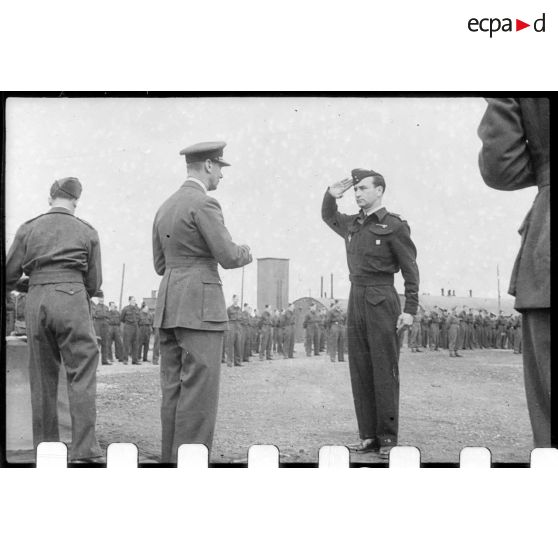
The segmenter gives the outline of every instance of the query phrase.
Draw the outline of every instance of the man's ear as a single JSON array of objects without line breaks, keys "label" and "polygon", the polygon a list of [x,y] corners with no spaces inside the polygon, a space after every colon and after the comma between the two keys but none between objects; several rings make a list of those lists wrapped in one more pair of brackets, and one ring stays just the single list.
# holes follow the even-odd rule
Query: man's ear
[{"label": "man's ear", "polygon": [[213,163],[211,159],[206,159],[204,163],[204,169],[207,173],[211,173],[212,165]]}]

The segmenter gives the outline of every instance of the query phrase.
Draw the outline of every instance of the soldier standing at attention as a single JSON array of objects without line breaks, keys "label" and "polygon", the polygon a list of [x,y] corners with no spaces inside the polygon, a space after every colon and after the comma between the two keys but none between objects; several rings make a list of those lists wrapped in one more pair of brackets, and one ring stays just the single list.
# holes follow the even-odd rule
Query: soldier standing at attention
[{"label": "soldier standing at attention", "polygon": [[309,312],[305,317],[303,323],[303,327],[305,330],[305,342],[306,356],[312,356],[312,346],[314,350],[314,356],[319,356],[319,327],[318,323],[320,318],[316,310],[316,305],[312,302]]},{"label": "soldier standing at attention", "polygon": [[50,211],[20,225],[7,257],[6,266],[6,289],[9,293],[24,274],[30,277],[26,306],[26,322],[29,353],[29,374],[31,394],[33,441],[35,447],[41,442],[59,441],[57,406],[58,381],[61,362],[65,365],[72,430],[72,441],[69,454],[70,461],[77,463],[98,462],[102,453],[95,436],[96,410],[96,374],[99,352],[90,312],[90,298],[101,288],[102,279],[100,247],[98,234],[94,228],[74,215],[83,187],[77,178],[66,178],[55,181],[50,190]]},{"label": "soldier standing at attention", "polygon": [[430,349],[435,351],[439,351],[440,337],[440,319],[437,306],[435,306],[432,311],[430,315]]},{"label": "soldier standing at attention", "polygon": [[458,316],[455,307],[451,312],[447,319],[448,327],[448,339],[449,357],[463,357],[458,352],[459,347],[460,333],[460,320]]},{"label": "soldier standing at attention", "polygon": [[227,311],[229,326],[226,355],[228,367],[237,366],[242,366],[241,362],[243,358],[242,347],[242,323],[241,325],[242,312],[238,302],[238,295],[233,295],[231,304],[227,309]]},{"label": "soldier standing at attention", "polygon": [[148,354],[153,323],[153,317],[151,314],[147,305],[143,302],[140,312],[138,323],[138,347],[137,362],[148,362]]},{"label": "soldier standing at attention", "polygon": [[155,217],[153,228],[153,254],[155,271],[162,276],[156,308],[154,326],[160,329],[161,379],[162,463],[176,462],[178,447],[186,443],[203,443],[211,450],[217,412],[223,339],[223,332],[228,329],[228,316],[217,264],[226,269],[238,268],[252,262],[249,246],[235,244],[225,226],[221,207],[217,200],[208,194],[216,189],[222,177],[222,168],[230,165],[222,159],[225,142],[205,142],[182,149],[181,154],[185,156],[188,176],[184,184],[162,204]]},{"label": "soldier standing at attention", "polygon": [[122,309],[120,320],[124,324],[123,333],[123,356],[122,363],[126,365],[128,364],[128,358],[131,357],[133,365],[139,365],[138,358],[138,346],[139,332],[138,325],[140,316],[140,312],[134,296],[130,296],[128,305]]},{"label": "soldier standing at attention", "polygon": [[293,303],[289,303],[288,307],[285,312],[284,319],[285,326],[284,345],[284,358],[294,358],[295,323],[296,319],[294,311],[294,307]]},{"label": "soldier standing at attention", "polygon": [[[398,328],[411,325],[418,306],[419,273],[416,261],[416,248],[410,237],[410,229],[406,221],[386,210],[382,202],[386,186],[383,176],[373,170],[357,169],[352,171],[352,178],[337,183],[327,189],[323,199],[322,219],[345,240],[351,284],[348,306],[348,343],[350,376],[361,443],[355,450],[362,452],[379,451],[380,458],[388,459],[390,448],[397,445],[399,405],[399,349]],[[345,215],[338,211],[336,202],[350,186],[354,187],[356,201],[361,211],[355,215]],[[394,274],[402,270],[405,287],[405,308],[401,314],[400,299],[394,287]]]},{"label": "soldier standing at attention", "polygon": [[108,349],[109,327],[108,321],[109,317],[109,308],[104,303],[104,298],[102,290],[96,293],[97,302],[94,306],[92,303],[92,314],[95,332],[101,343],[101,359],[102,365],[110,365],[108,354]]},{"label": "soldier standing at attention", "polygon": [[243,362],[249,362],[250,355],[252,357],[251,344],[251,315],[250,308],[248,303],[244,303],[243,309],[241,315],[241,329],[242,333],[241,338],[241,353]]},{"label": "soldier standing at attention", "polygon": [[551,443],[550,345],[550,127],[549,98],[488,98],[488,106],[479,127],[479,135],[483,143],[479,158],[480,171],[486,184],[495,189],[509,191],[537,186],[538,191],[531,208],[520,229],[522,243],[513,269],[508,293],[515,296],[515,307],[522,315],[522,341],[525,387],[535,447],[549,447]]},{"label": "soldier standing at attention", "polygon": [[[118,360],[122,360],[122,355],[123,351],[122,344],[122,340],[120,328],[120,314],[114,302],[109,302],[108,323],[109,327],[108,340],[108,358],[111,362],[115,359]],[[112,347],[114,342],[114,353]],[[115,358],[113,359],[113,353]]]},{"label": "soldier standing at attention", "polygon": [[422,347],[426,349],[429,347],[429,343],[430,321],[430,315],[428,311],[422,312],[421,325]]},{"label": "soldier standing at attention", "polygon": [[336,355],[339,362],[344,362],[344,320],[343,313],[340,307],[338,300],[335,300],[326,317],[326,323],[329,329],[328,349],[331,362],[336,362]]},{"label": "soldier standing at attention", "polygon": [[260,333],[259,356],[259,360],[272,360],[271,354],[272,342],[272,317],[271,310],[269,305],[266,305],[259,319],[258,325]]},{"label": "soldier standing at attention", "polygon": [[421,331],[422,325],[422,313],[419,309],[413,317],[413,321],[410,330],[408,343],[411,349],[411,352],[422,352],[419,347],[421,345],[422,337]]}]

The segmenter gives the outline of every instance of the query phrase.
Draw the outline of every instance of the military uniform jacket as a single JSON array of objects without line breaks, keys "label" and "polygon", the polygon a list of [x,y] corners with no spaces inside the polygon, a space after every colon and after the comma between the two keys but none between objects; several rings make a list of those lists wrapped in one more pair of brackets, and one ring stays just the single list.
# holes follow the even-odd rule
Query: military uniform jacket
[{"label": "military uniform jacket", "polygon": [[285,326],[287,326],[294,325],[296,320],[294,312],[289,309],[288,308],[285,312],[284,319]]},{"label": "military uniform jacket", "polygon": [[117,310],[109,310],[109,314],[108,321],[109,325],[114,326],[119,326],[121,321],[120,318],[120,312]]},{"label": "military uniform jacket", "polygon": [[108,323],[109,317],[109,309],[106,305],[102,304],[92,305],[92,316],[95,320],[104,321]]},{"label": "military uniform jacket", "polygon": [[347,252],[347,259],[351,282],[355,284],[364,284],[393,285],[393,276],[401,270],[404,279],[405,291],[405,301],[404,312],[414,315],[418,307],[419,272],[416,260],[416,248],[410,237],[410,229],[406,221],[382,208],[368,216],[361,212],[355,215],[342,214],[337,209],[336,199],[326,190],[322,206],[322,218],[331,229],[344,238]]},{"label": "military uniform jacket", "polygon": [[121,316],[121,322],[131,325],[135,325],[139,323],[140,315],[140,311],[138,307],[132,305],[128,305],[122,309]]},{"label": "military uniform jacket", "polygon": [[320,322],[320,316],[314,311],[310,311],[305,317],[304,319],[303,326],[305,329],[308,325],[318,323]]},{"label": "military uniform jacket", "polygon": [[508,293],[516,297],[515,309],[550,308],[550,119],[548,98],[491,98],[478,130],[483,145],[479,157],[479,166],[483,179],[488,186],[501,190],[514,190],[538,185],[539,191],[529,212],[519,230],[522,237],[522,244],[513,269]]},{"label": "military uniform jacket", "polygon": [[28,221],[19,227],[7,257],[6,268],[6,290],[11,291],[23,274],[29,276],[29,285],[56,283],[83,283],[90,298],[101,288],[102,279],[100,245],[97,231],[89,224],[73,215],[69,210],[61,207],[54,207],[48,212]]},{"label": "military uniform jacket", "polygon": [[139,313],[138,325],[141,326],[152,326],[153,322],[153,317],[150,313],[146,313],[141,311]]},{"label": "military uniform jacket", "polygon": [[228,320],[231,321],[240,322],[242,318],[242,312],[240,306],[236,305],[232,305],[227,308],[227,310]]},{"label": "military uniform jacket", "polygon": [[259,319],[258,326],[261,328],[267,326],[271,326],[272,324],[272,317],[269,311],[265,310],[264,310],[261,315]]},{"label": "military uniform jacket", "polygon": [[242,267],[252,260],[247,248],[234,244],[225,226],[221,208],[217,200],[209,196],[199,184],[187,180],[182,187],[165,201],[156,214],[153,227],[153,253],[155,272],[163,276],[159,290],[154,323],[155,327],[169,328],[180,327],[199,330],[213,330],[222,331],[228,329],[228,319],[221,281],[217,267],[218,262],[225,269]]},{"label": "military uniform jacket", "polygon": [[325,322],[326,326],[330,326],[333,324],[343,325],[344,321],[343,313],[341,309],[337,308],[331,308],[328,312]]}]

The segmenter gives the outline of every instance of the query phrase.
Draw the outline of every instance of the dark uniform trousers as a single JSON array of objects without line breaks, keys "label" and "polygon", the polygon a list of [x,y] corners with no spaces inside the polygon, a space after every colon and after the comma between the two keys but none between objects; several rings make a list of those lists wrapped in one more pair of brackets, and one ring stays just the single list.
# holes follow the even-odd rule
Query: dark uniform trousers
[{"label": "dark uniform trousers", "polygon": [[311,356],[312,352],[312,346],[314,349],[314,355],[319,357],[320,347],[319,345],[320,341],[320,336],[319,327],[318,323],[314,322],[309,322],[306,327],[305,346],[307,356]]},{"label": "dark uniform trousers", "polygon": [[156,365],[159,364],[160,352],[160,341],[159,328],[154,328],[154,335],[153,348],[152,363]]},{"label": "dark uniform trousers", "polygon": [[430,336],[429,334],[430,347],[431,349],[438,350],[440,342],[440,330],[438,322],[431,322],[430,327]]},{"label": "dark uniform trousers", "polygon": [[147,361],[148,359],[148,353],[150,344],[151,330],[151,326],[149,325],[142,324],[138,326],[138,339],[137,360],[140,361],[140,360]]},{"label": "dark uniform trousers", "polygon": [[522,336],[525,389],[535,447],[551,447],[551,399],[550,390],[551,379],[550,350],[551,346],[550,331],[550,308],[528,310],[522,312]]},{"label": "dark uniform trousers", "polygon": [[234,365],[239,365],[243,359],[242,338],[242,326],[238,320],[231,320],[229,323],[229,329],[227,337],[227,351],[226,349],[227,365],[230,366]]},{"label": "dark uniform trousers", "polygon": [[159,332],[161,353],[161,378],[162,400],[161,410],[162,432],[162,463],[176,463],[178,447],[182,444],[204,444],[211,450],[213,440],[219,395],[220,369],[223,339],[223,331],[211,331],[195,330],[179,327],[175,328],[160,328]]},{"label": "dark uniform trousers", "polygon": [[69,454],[70,460],[102,456],[95,434],[96,410],[96,373],[99,357],[99,351],[90,314],[89,302],[83,283],[32,284],[29,289],[26,307],[26,321],[30,358],[29,370],[32,406],[32,417],[34,446],[43,441],[59,441],[59,432],[57,410],[58,377],[62,357],[66,371],[70,413],[72,421],[72,442]]},{"label": "dark uniform trousers", "polygon": [[334,322],[330,324],[330,328],[328,342],[328,348],[331,361],[334,362],[337,356],[340,362],[344,361],[344,346],[345,342],[344,337],[344,326],[338,323]]},{"label": "dark uniform trousers", "polygon": [[109,360],[113,360],[113,355],[112,346],[114,342],[114,357],[118,360],[122,360],[122,355],[123,351],[121,334],[120,325],[109,325],[108,336],[108,350],[107,348],[108,356],[107,354]]},{"label": "dark uniform trousers", "polygon": [[360,439],[377,438],[381,445],[389,439],[389,444],[397,443],[398,429],[399,385],[399,343],[396,331],[397,320],[401,310],[399,297],[393,286],[361,286],[353,284],[350,292],[347,317],[348,349],[351,381]]},{"label": "dark uniform trousers", "polygon": [[418,349],[420,344],[422,340],[421,325],[421,321],[413,321],[410,331],[408,346],[413,349]]},{"label": "dark uniform trousers", "polygon": [[459,323],[456,321],[454,322],[450,321],[448,332],[448,347],[450,354],[462,348],[459,346],[460,328]]},{"label": "dark uniform trousers", "polygon": [[248,324],[242,323],[241,326],[241,354],[243,362],[249,362],[249,358],[251,355],[251,329]]},{"label": "dark uniform trousers", "polygon": [[123,336],[123,344],[124,348],[123,355],[123,362],[127,362],[128,358],[131,357],[133,363],[137,363],[138,347],[139,330],[137,324],[124,323]]},{"label": "dark uniform trousers", "polygon": [[284,353],[284,358],[294,358],[294,325],[289,324],[284,327],[285,332],[284,337],[284,347],[283,345]]},{"label": "dark uniform trousers", "polygon": [[105,318],[95,318],[93,321],[96,336],[100,338],[101,348],[101,356],[102,364],[107,364],[109,359],[108,358],[108,349],[109,327],[108,323]]},{"label": "dark uniform trousers", "polygon": [[262,325],[260,333],[259,352],[259,359],[262,360],[267,359],[271,359],[272,337],[272,329],[271,325]]},{"label": "dark uniform trousers", "polygon": [[513,349],[515,354],[519,354],[522,353],[522,327],[517,325],[514,331],[514,340]]}]

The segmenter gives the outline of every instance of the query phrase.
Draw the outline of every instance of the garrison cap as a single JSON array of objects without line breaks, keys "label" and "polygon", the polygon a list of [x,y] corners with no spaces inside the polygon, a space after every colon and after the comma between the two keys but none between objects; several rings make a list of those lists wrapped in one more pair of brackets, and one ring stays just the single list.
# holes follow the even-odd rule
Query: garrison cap
[{"label": "garrison cap", "polygon": [[203,142],[192,145],[181,150],[179,154],[185,155],[187,163],[190,163],[204,161],[210,159],[224,166],[229,166],[231,165],[222,159],[224,147],[226,146],[226,142],[222,141],[213,141],[209,142]]},{"label": "garrison cap", "polygon": [[351,173],[354,186],[366,177],[382,176],[381,174],[373,170],[370,170],[359,168],[351,170]]},{"label": "garrison cap", "polygon": [[72,177],[69,177],[56,180],[51,187],[50,192],[50,196],[54,198],[58,192],[62,192],[75,198],[75,199],[79,199],[81,195],[82,191],[82,186],[80,182],[77,178]]}]

